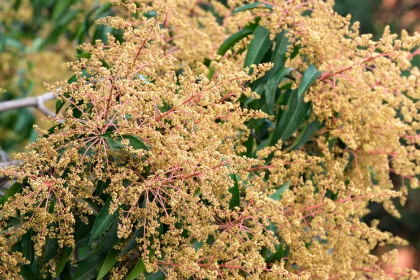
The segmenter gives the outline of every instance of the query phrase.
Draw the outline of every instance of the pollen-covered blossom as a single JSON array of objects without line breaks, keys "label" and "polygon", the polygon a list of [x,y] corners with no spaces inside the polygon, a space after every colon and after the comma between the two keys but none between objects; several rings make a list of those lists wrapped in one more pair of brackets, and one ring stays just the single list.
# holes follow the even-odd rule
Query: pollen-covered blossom
[{"label": "pollen-covered blossom", "polygon": [[[417,186],[416,176],[420,173],[419,162],[418,69],[410,66],[411,50],[419,45],[420,37],[404,35],[398,40],[386,30],[379,43],[358,34],[357,25],[350,27],[349,19],[340,17],[332,11],[332,1],[268,1],[273,7],[270,13],[261,8],[232,14],[233,8],[242,5],[242,1],[228,1],[226,6],[214,1],[209,2],[223,21],[206,12],[194,1],[157,1],[148,6],[130,1],[112,0],[127,9],[126,19],[108,16],[98,22],[123,31],[122,43],[109,34],[107,43],[84,44],[79,48],[90,56],[67,64],[76,74],[74,80],[47,87],[57,92],[65,105],[56,119],[57,125],[48,131],[38,130],[42,136],[28,147],[30,152],[16,155],[25,164],[0,172],[23,182],[23,190],[1,206],[0,272],[17,278],[18,265],[26,262],[24,257],[10,248],[31,231],[37,259],[45,258],[46,243],[55,238],[61,248],[75,248],[75,221],[80,220],[88,224],[95,213],[94,202],[109,207],[109,214],[117,213],[117,243],[113,248],[120,251],[110,279],[123,279],[139,260],[143,260],[146,272],[162,271],[168,279],[414,279],[418,272],[398,269],[386,273],[370,250],[386,243],[400,245],[406,242],[378,229],[375,221],[369,226],[360,220],[367,212],[368,201],[380,202],[393,214],[398,215],[390,198],[406,195],[406,189],[395,191],[389,177],[390,171],[412,180],[412,185]],[[305,100],[312,102],[311,119],[317,118],[324,125],[307,144],[295,152],[284,148],[281,142],[258,151],[255,158],[244,157],[244,143],[250,133],[247,124],[251,119],[272,118],[264,113],[241,106],[241,97],[259,98],[247,85],[259,78],[274,65],[268,63],[242,70],[237,70],[244,56],[233,54],[239,47],[221,57],[212,44],[245,25],[258,16],[261,24],[275,34],[285,29],[292,44],[301,47],[300,53],[286,61],[298,86],[304,71],[311,63],[324,72],[305,95]],[[54,272],[58,256],[52,256],[43,265],[44,273]],[[22,221],[22,227],[7,226],[18,214]],[[212,59],[213,77],[209,78],[205,58]],[[384,262],[393,262],[395,255],[394,251],[382,257]],[[158,10],[156,17],[145,16],[151,10]],[[136,242],[129,250],[125,250],[133,237]],[[239,45],[246,45],[250,38],[244,38]]]}]

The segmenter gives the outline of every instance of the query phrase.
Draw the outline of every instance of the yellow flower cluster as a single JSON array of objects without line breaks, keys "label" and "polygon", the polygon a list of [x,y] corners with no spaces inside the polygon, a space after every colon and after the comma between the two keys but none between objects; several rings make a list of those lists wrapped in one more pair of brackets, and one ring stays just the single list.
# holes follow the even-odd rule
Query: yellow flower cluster
[{"label": "yellow flower cluster", "polygon": [[[411,57],[418,54],[420,35],[409,36],[404,32],[399,40],[386,29],[380,42],[371,41],[369,36],[358,34],[358,26],[332,12],[333,1],[278,0],[263,2],[272,6],[272,11],[260,8],[231,13],[244,1],[227,1],[227,6],[212,0],[201,3],[213,7],[213,14],[198,5],[201,1],[154,1],[148,4],[115,0],[110,1],[125,8],[124,17],[106,17],[98,22],[123,31],[124,42],[120,42],[109,34],[107,43],[84,44],[79,48],[90,56],[67,64],[76,74],[77,82],[61,82],[47,88],[57,92],[66,104],[56,119],[56,127],[48,131],[38,129],[41,135],[37,141],[29,146],[29,153],[16,155],[25,165],[0,172],[23,182],[23,190],[1,205],[0,274],[18,278],[18,265],[26,262],[23,256],[10,250],[28,231],[32,231],[36,258],[45,258],[46,240],[57,239],[60,248],[75,248],[74,233],[77,218],[88,224],[90,215],[96,215],[92,202],[109,206],[109,215],[117,213],[119,242],[113,248],[120,251],[110,279],[124,279],[140,259],[148,273],[161,271],[170,279],[416,279],[418,272],[410,270],[383,271],[379,260],[371,252],[375,247],[387,244],[404,245],[404,241],[378,229],[376,220],[370,226],[361,221],[370,201],[380,202],[390,213],[399,216],[390,198],[401,197],[403,202],[408,189],[395,190],[390,179],[390,172],[410,180],[412,187],[417,187],[420,170],[420,139],[418,69],[410,64]],[[300,53],[286,61],[298,86],[305,70],[311,63],[324,72],[305,95],[305,100],[312,103],[311,119],[317,118],[323,125],[309,142],[296,151],[284,149],[281,142],[258,151],[256,159],[240,155],[247,149],[242,145],[250,133],[247,124],[250,120],[268,117],[264,112],[241,107],[241,97],[259,98],[247,85],[263,76],[273,65],[269,63],[253,66],[252,74],[242,68],[244,56],[228,52],[223,56],[217,54],[218,46],[232,33],[256,19],[274,35],[286,28],[292,46],[300,46]],[[59,255],[44,263],[44,273],[54,273]],[[8,222],[18,216],[22,219],[21,227],[10,227]],[[394,251],[382,257],[384,262],[393,263],[396,257]],[[213,77],[209,78],[205,58],[212,60]],[[134,236],[136,244],[128,251],[123,250]],[[158,11],[155,17],[145,16],[151,11]],[[241,46],[247,44],[250,38],[240,41]]]}]

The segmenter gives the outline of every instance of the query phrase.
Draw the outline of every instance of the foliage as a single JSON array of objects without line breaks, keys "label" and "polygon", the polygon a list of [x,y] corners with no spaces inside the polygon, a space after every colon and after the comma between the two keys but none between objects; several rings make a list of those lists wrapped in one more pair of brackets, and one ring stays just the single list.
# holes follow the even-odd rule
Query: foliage
[{"label": "foliage", "polygon": [[334,13],[331,1],[209,2],[209,6],[192,1],[154,1],[149,4],[112,0],[122,8],[118,17],[101,18],[97,22],[121,32],[120,38],[108,33],[106,43],[99,40],[80,46],[79,60],[67,65],[76,73],[71,79],[48,87],[58,93],[56,125],[48,130],[36,129],[41,136],[28,147],[28,152],[16,155],[24,164],[0,172],[19,179],[1,200],[0,273],[11,279],[212,279],[365,279],[416,279],[417,271],[398,269],[384,271],[380,264],[395,262],[395,250],[388,253],[379,261],[370,251],[377,246],[406,243],[399,238],[379,230],[376,220],[369,225],[361,221],[371,200],[380,203],[394,216],[399,216],[390,198],[397,197],[404,203],[408,187],[395,191],[390,180],[390,171],[409,180],[413,189],[418,187],[419,161],[419,70],[409,63],[417,54],[420,38],[403,33],[399,40],[386,29],[379,42],[358,33],[358,26]]}]

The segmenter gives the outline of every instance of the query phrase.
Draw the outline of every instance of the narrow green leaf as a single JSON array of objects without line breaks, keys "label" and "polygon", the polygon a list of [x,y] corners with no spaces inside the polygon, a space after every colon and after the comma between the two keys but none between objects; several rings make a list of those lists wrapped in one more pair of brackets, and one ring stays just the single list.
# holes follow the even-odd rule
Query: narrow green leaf
[{"label": "narrow green leaf", "polygon": [[50,238],[49,234],[48,236],[45,244],[44,251],[45,251],[44,258],[42,262],[44,264],[46,263],[56,255],[59,248],[58,241],[56,238]]},{"label": "narrow green leaf", "polygon": [[295,141],[289,149],[290,150],[294,150],[298,149],[302,146],[311,138],[314,133],[318,128],[320,125],[320,121],[319,123],[318,119],[316,119],[310,123],[307,123],[304,128]]},{"label": "narrow green leaf", "polygon": [[133,149],[141,149],[148,150],[149,148],[145,145],[143,141],[141,140],[136,136],[131,135],[127,135],[117,136],[115,139],[111,138],[111,133],[107,133],[101,136],[106,139],[106,141],[108,145],[111,149],[115,151],[124,147],[125,146],[120,143],[124,139],[128,139],[129,141],[129,145],[133,147]]},{"label": "narrow green leaf", "polygon": [[94,216],[98,216],[101,210],[101,208],[97,205],[90,199],[74,198],[73,197],[73,201],[83,204],[87,205],[92,211],[92,213]]},{"label": "narrow green leaf", "polygon": [[118,221],[116,221],[112,226],[108,232],[105,238],[97,248],[89,255],[90,259],[95,259],[95,256],[99,256],[104,254],[108,252],[119,242],[118,231]]},{"label": "narrow green leaf", "polygon": [[222,55],[222,56],[231,48],[237,43],[244,38],[252,34],[254,30],[250,29],[244,29],[235,33],[225,40],[219,48],[217,52],[217,54]]},{"label": "narrow green leaf", "polygon": [[276,261],[281,261],[281,260],[283,257],[283,248],[282,244],[278,244],[275,246],[276,250],[272,255],[271,253],[270,257],[265,261],[268,263]]},{"label": "narrow green leaf", "polygon": [[271,60],[274,64],[273,68],[271,68],[267,74],[270,77],[276,74],[280,69],[284,67],[284,65],[286,58],[286,53],[288,48],[289,42],[287,36],[286,37],[287,32],[288,31],[284,30],[276,36],[276,43],[275,47]]},{"label": "narrow green leaf", "polygon": [[14,217],[9,217],[7,221],[7,228],[20,224],[20,220]]},{"label": "narrow green leaf", "polygon": [[118,210],[111,214],[109,213],[109,209],[112,199],[113,198],[109,197],[101,211],[95,221],[91,234],[90,242],[91,242],[105,232],[113,223],[118,217]]},{"label": "narrow green leaf", "polygon": [[98,275],[97,280],[101,279],[110,271],[117,261],[118,250],[112,249],[108,254],[104,262],[100,267]]},{"label": "narrow green leaf", "polygon": [[160,270],[157,272],[149,275],[144,279],[149,280],[162,280],[166,279],[166,277],[164,273]]},{"label": "narrow green leaf", "polygon": [[144,227],[140,227],[139,229],[135,231],[133,235],[128,242],[126,246],[121,252],[121,254],[124,254],[130,251],[138,244],[136,239],[138,238],[142,238],[144,233]]},{"label": "narrow green leaf", "polygon": [[280,121],[277,124],[271,144],[276,144],[278,140],[282,140],[283,142],[290,138],[291,136],[296,130],[300,125],[307,114],[310,107],[310,103],[305,103],[302,97],[299,99],[296,91],[297,90],[293,91],[288,103],[286,110],[282,113]]},{"label": "narrow green leaf", "polygon": [[91,58],[91,53],[89,52],[83,52],[74,56],[78,57],[76,58],[87,58],[87,59]]},{"label": "narrow green leaf", "polygon": [[306,92],[308,89],[313,83],[313,82],[323,73],[319,71],[311,64],[308,68],[303,75],[301,83],[298,90],[298,97],[301,98],[304,92]]},{"label": "narrow green leaf", "polygon": [[255,3],[248,4],[240,7],[236,9],[232,12],[232,16],[233,15],[240,12],[252,9],[259,8],[266,8],[272,10],[273,6],[269,4],[258,2],[253,2]]},{"label": "narrow green leaf", "polygon": [[15,182],[9,189],[3,197],[1,197],[0,201],[0,205],[2,205],[9,199],[7,198],[13,197],[16,193],[21,192],[23,188],[23,184],[21,183]]},{"label": "narrow green leaf", "polygon": [[281,80],[293,70],[293,68],[281,68],[276,74],[268,79],[266,86],[265,93],[265,99],[267,106],[269,115],[270,114],[274,114],[274,109],[276,92],[281,81]]},{"label": "narrow green leaf", "polygon": [[85,280],[94,278],[96,275],[96,270],[97,266],[101,264],[103,262],[103,258],[101,258],[94,261],[86,263],[84,263],[78,267],[77,271],[76,272],[71,279],[72,280]]},{"label": "narrow green leaf", "polygon": [[133,149],[137,150],[139,149],[148,150],[148,148],[144,143],[143,141],[139,140],[139,138],[135,136],[129,135],[123,135],[122,138],[124,139],[128,139],[130,144],[133,148]]},{"label": "narrow green leaf", "polygon": [[239,207],[240,201],[240,196],[238,180],[239,180],[238,175],[234,174],[231,174],[230,176],[234,182],[234,186],[229,189],[229,191],[232,195],[232,197],[229,204],[229,208],[233,211],[235,207]]},{"label": "narrow green leaf", "polygon": [[142,260],[140,259],[139,259],[136,265],[131,271],[129,275],[127,276],[126,280],[133,280],[140,276],[142,274],[146,271],[145,266]]},{"label": "narrow green leaf", "polygon": [[248,67],[253,64],[257,64],[261,61],[265,54],[270,48],[272,44],[272,42],[269,37],[270,31],[264,27],[258,26],[253,33],[254,37],[249,44],[248,49],[245,60],[244,67]]},{"label": "narrow green leaf", "polygon": [[109,137],[104,137],[108,145],[113,151],[117,151],[119,149],[123,148],[123,145],[118,141]]},{"label": "narrow green leaf", "polygon": [[270,196],[273,200],[275,200],[279,201],[281,199],[282,195],[283,194],[285,190],[289,189],[290,185],[290,181],[287,181],[286,183],[279,187],[275,193]]},{"label": "narrow green leaf", "polygon": [[268,138],[264,140],[259,144],[258,144],[257,148],[253,152],[251,157],[253,158],[257,158],[256,157],[257,152],[265,148],[269,145],[271,139],[269,138]]},{"label": "narrow green leaf", "polygon": [[68,251],[70,251],[69,249],[64,247],[61,251],[60,257],[58,261],[57,267],[55,273],[56,271],[56,277],[59,277],[60,274],[63,270],[67,261],[68,255]]},{"label": "narrow green leaf", "polygon": [[21,237],[22,251],[23,256],[28,260],[28,261],[33,262],[34,256],[34,251],[32,237],[33,230],[31,229],[30,229]]},{"label": "narrow green leaf", "polygon": [[20,268],[19,276],[20,275],[22,276],[24,280],[35,280],[39,278],[36,276],[29,267],[28,265],[25,265]]}]

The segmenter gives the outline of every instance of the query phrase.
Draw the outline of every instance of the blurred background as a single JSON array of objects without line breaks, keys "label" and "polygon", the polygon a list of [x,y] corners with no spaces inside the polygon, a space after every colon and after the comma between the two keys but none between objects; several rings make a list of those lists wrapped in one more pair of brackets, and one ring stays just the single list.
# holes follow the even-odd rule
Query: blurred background
[{"label": "blurred background", "polygon": [[[106,41],[106,33],[112,33],[118,38],[118,31],[93,23],[96,19],[118,13],[115,7],[111,7],[106,0],[0,0],[0,86],[4,91],[0,97],[0,102],[15,99],[41,95],[46,92],[43,82],[51,83],[70,78],[73,74],[62,65],[67,61],[73,61],[79,54],[74,47],[85,42],[93,42],[98,39]],[[360,21],[361,33],[371,33],[376,40],[380,37],[385,26],[389,25],[393,33],[399,34],[405,28],[409,33],[420,32],[420,0],[336,0],[335,11],[344,16],[350,14],[353,22]],[[396,201],[397,206],[401,213],[402,219],[396,219],[386,213],[379,204],[370,204],[371,213],[363,219],[368,223],[373,219],[380,219],[379,228],[399,236],[409,241],[411,245],[399,249],[400,253],[400,266],[420,269],[420,190],[409,189],[409,198],[404,208]],[[23,151],[25,146],[36,139],[37,135],[33,128],[34,123],[45,129],[51,125],[40,121],[44,114],[34,108],[20,108],[13,110],[0,112],[0,161],[8,161],[11,154],[17,151]],[[391,172],[391,177],[397,189],[408,182]],[[55,113],[55,100],[45,103],[48,109]],[[375,253],[379,255],[392,248],[377,248]],[[420,60],[417,55],[413,65],[420,67]]]}]

